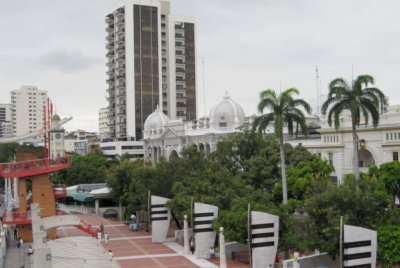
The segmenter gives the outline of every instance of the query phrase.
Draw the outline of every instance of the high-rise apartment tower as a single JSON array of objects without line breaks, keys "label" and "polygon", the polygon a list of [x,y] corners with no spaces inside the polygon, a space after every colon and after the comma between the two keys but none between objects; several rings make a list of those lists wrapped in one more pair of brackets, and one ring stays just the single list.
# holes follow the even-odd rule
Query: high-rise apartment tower
[{"label": "high-rise apartment tower", "polygon": [[0,104],[0,138],[8,138],[12,137],[12,133],[11,116],[11,104]]},{"label": "high-rise apartment tower", "polygon": [[196,120],[196,85],[195,44],[195,25],[192,19],[177,19],[170,15],[170,1],[158,0],[124,0],[110,13],[106,16],[107,32],[106,42],[107,54],[107,70],[109,122],[110,131],[108,136],[116,140],[141,140],[145,119],[159,106],[172,119],[181,118],[185,120]]},{"label": "high-rise apartment tower", "polygon": [[35,132],[39,130],[43,129],[44,119],[44,114],[45,108],[47,104],[47,91],[40,90],[35,86],[21,86],[21,89],[11,91],[11,117],[13,136],[19,136]]}]

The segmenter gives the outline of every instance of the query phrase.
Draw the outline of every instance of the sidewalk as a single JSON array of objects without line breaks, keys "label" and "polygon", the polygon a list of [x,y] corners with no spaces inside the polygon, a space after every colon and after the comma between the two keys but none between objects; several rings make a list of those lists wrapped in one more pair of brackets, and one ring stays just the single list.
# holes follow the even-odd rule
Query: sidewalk
[{"label": "sidewalk", "polygon": [[17,240],[9,239],[7,247],[6,256],[4,267],[7,268],[19,268],[23,267],[26,268],[30,268],[30,257],[26,255],[27,248],[28,248],[30,244],[23,244],[21,248],[17,248]]}]

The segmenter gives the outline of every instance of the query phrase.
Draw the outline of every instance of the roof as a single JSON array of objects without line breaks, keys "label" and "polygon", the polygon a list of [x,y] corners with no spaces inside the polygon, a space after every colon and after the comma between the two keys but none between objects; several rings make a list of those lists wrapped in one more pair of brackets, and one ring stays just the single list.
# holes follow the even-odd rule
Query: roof
[{"label": "roof", "polygon": [[92,184],[80,184],[78,185],[76,190],[78,191],[85,192],[91,192],[91,191],[103,188],[107,186],[106,183],[94,183]]},{"label": "roof", "polygon": [[84,203],[93,202],[95,200],[93,196],[94,195],[92,195],[88,193],[70,193],[70,191],[67,195],[67,197],[69,197],[76,201]]}]

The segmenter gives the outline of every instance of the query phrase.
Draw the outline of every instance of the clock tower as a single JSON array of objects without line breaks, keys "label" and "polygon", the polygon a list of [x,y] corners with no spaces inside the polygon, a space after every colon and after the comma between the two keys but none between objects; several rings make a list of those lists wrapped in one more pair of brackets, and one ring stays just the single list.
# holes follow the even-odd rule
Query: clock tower
[{"label": "clock tower", "polygon": [[[65,153],[64,142],[65,129],[63,128],[58,128],[60,129],[55,129],[50,132],[50,141],[51,139],[50,146],[50,157],[53,159],[59,157],[63,157]],[[60,121],[60,117],[56,114],[55,113],[52,117],[52,124],[58,123]]]}]

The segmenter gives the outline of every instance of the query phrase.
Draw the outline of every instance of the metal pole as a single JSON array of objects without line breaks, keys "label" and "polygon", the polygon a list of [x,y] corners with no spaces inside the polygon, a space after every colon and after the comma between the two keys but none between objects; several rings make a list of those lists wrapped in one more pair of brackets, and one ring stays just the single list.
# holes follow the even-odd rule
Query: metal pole
[{"label": "metal pole", "polygon": [[152,225],[151,224],[151,193],[149,189],[148,194],[148,226]]},{"label": "metal pole", "polygon": [[251,206],[252,205],[248,204],[248,227],[247,225],[248,233],[248,245],[249,257],[250,267],[253,267],[252,262],[252,250],[251,246],[252,242],[251,237]]},{"label": "metal pole", "polygon": [[193,232],[194,232],[193,215],[193,207],[194,203],[193,203],[194,201],[192,196],[191,199],[190,210],[191,220],[190,225],[191,227]]},{"label": "metal pole", "polygon": [[341,216],[340,219],[340,263],[339,267],[342,268],[343,268],[343,216]]}]

